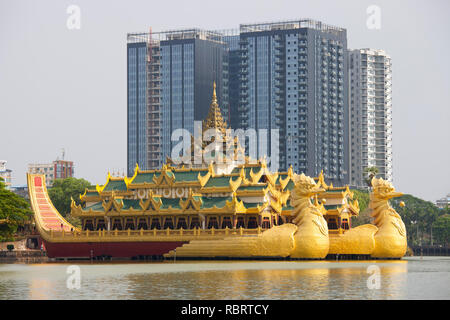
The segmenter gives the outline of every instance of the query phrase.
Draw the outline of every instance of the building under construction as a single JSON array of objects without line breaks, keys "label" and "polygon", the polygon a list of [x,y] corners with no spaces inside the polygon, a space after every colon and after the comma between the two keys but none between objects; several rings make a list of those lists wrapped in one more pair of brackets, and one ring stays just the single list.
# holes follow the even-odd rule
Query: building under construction
[{"label": "building under construction", "polygon": [[227,42],[234,34],[194,29],[161,32],[135,33],[128,34],[127,43],[127,113],[128,135],[127,147],[127,173],[131,175],[137,162],[141,168],[150,169],[159,168],[167,156],[171,156],[172,145],[171,136],[173,130],[183,128],[193,133],[194,121],[204,119],[207,115],[213,83],[217,83],[217,94],[225,119],[230,119],[230,113],[228,91],[228,47]]}]

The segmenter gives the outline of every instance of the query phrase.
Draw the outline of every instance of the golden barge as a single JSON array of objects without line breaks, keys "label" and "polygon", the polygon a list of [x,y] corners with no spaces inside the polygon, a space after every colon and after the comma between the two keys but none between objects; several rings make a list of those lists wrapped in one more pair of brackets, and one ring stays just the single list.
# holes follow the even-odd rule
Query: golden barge
[{"label": "golden barge", "polygon": [[[141,170],[137,165],[133,177],[112,177],[109,173],[105,184],[85,191],[80,197],[82,204],[77,206],[72,200],[71,215],[81,218],[82,228],[76,228],[66,221],[53,206],[47,192],[44,175],[28,174],[29,194],[37,228],[50,258],[69,259],[130,258],[245,258],[324,259],[340,255],[371,258],[401,258],[406,252],[406,231],[400,216],[390,207],[388,200],[399,195],[390,183],[381,179],[373,179],[370,205],[375,223],[352,228],[351,219],[359,213],[358,201],[354,200],[352,191],[347,187],[335,187],[326,183],[322,172],[316,179],[294,173],[291,166],[287,172],[270,172],[264,159],[250,163],[248,160],[238,165],[233,157],[224,163],[209,162],[196,166],[174,165],[170,159],[158,170]],[[207,118],[204,122],[204,130],[213,129],[223,132],[227,129],[216,100],[214,92],[210,110]],[[237,141],[233,140],[232,145],[237,146]]]}]

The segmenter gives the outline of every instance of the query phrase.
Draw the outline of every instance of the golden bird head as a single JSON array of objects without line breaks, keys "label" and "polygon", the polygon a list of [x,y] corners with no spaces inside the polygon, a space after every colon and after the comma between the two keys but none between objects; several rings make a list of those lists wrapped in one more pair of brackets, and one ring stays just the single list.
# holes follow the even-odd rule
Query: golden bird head
[{"label": "golden bird head", "polygon": [[294,182],[296,191],[300,194],[306,196],[310,197],[325,191],[326,190],[317,185],[313,178],[307,176],[302,173],[302,174],[294,176]]},{"label": "golden bird head", "polygon": [[387,200],[392,198],[399,197],[403,195],[404,194],[400,192],[396,192],[395,189],[390,182],[381,178],[375,178],[375,176],[372,180],[373,194],[378,198]]}]

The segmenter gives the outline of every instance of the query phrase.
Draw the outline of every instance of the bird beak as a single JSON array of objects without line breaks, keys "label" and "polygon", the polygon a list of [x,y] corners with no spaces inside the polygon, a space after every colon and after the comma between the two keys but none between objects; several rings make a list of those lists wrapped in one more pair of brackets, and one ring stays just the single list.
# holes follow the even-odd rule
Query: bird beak
[{"label": "bird beak", "polygon": [[321,187],[315,187],[312,191],[315,193],[320,193],[325,191],[325,189]]},{"label": "bird beak", "polygon": [[404,194],[400,192],[393,192],[389,193],[389,199],[403,196]]}]

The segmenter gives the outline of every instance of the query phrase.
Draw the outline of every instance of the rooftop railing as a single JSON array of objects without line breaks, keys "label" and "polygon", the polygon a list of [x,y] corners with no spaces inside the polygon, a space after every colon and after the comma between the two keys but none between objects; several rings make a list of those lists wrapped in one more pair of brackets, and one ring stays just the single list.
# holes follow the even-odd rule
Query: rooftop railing
[{"label": "rooftop railing", "polygon": [[319,21],[314,20],[310,19],[303,19],[299,20],[293,20],[274,22],[270,22],[251,24],[240,24],[240,33],[265,31],[280,30],[284,30],[305,28],[309,28],[325,32],[331,32],[336,34],[345,33],[346,29],[326,24]]}]

